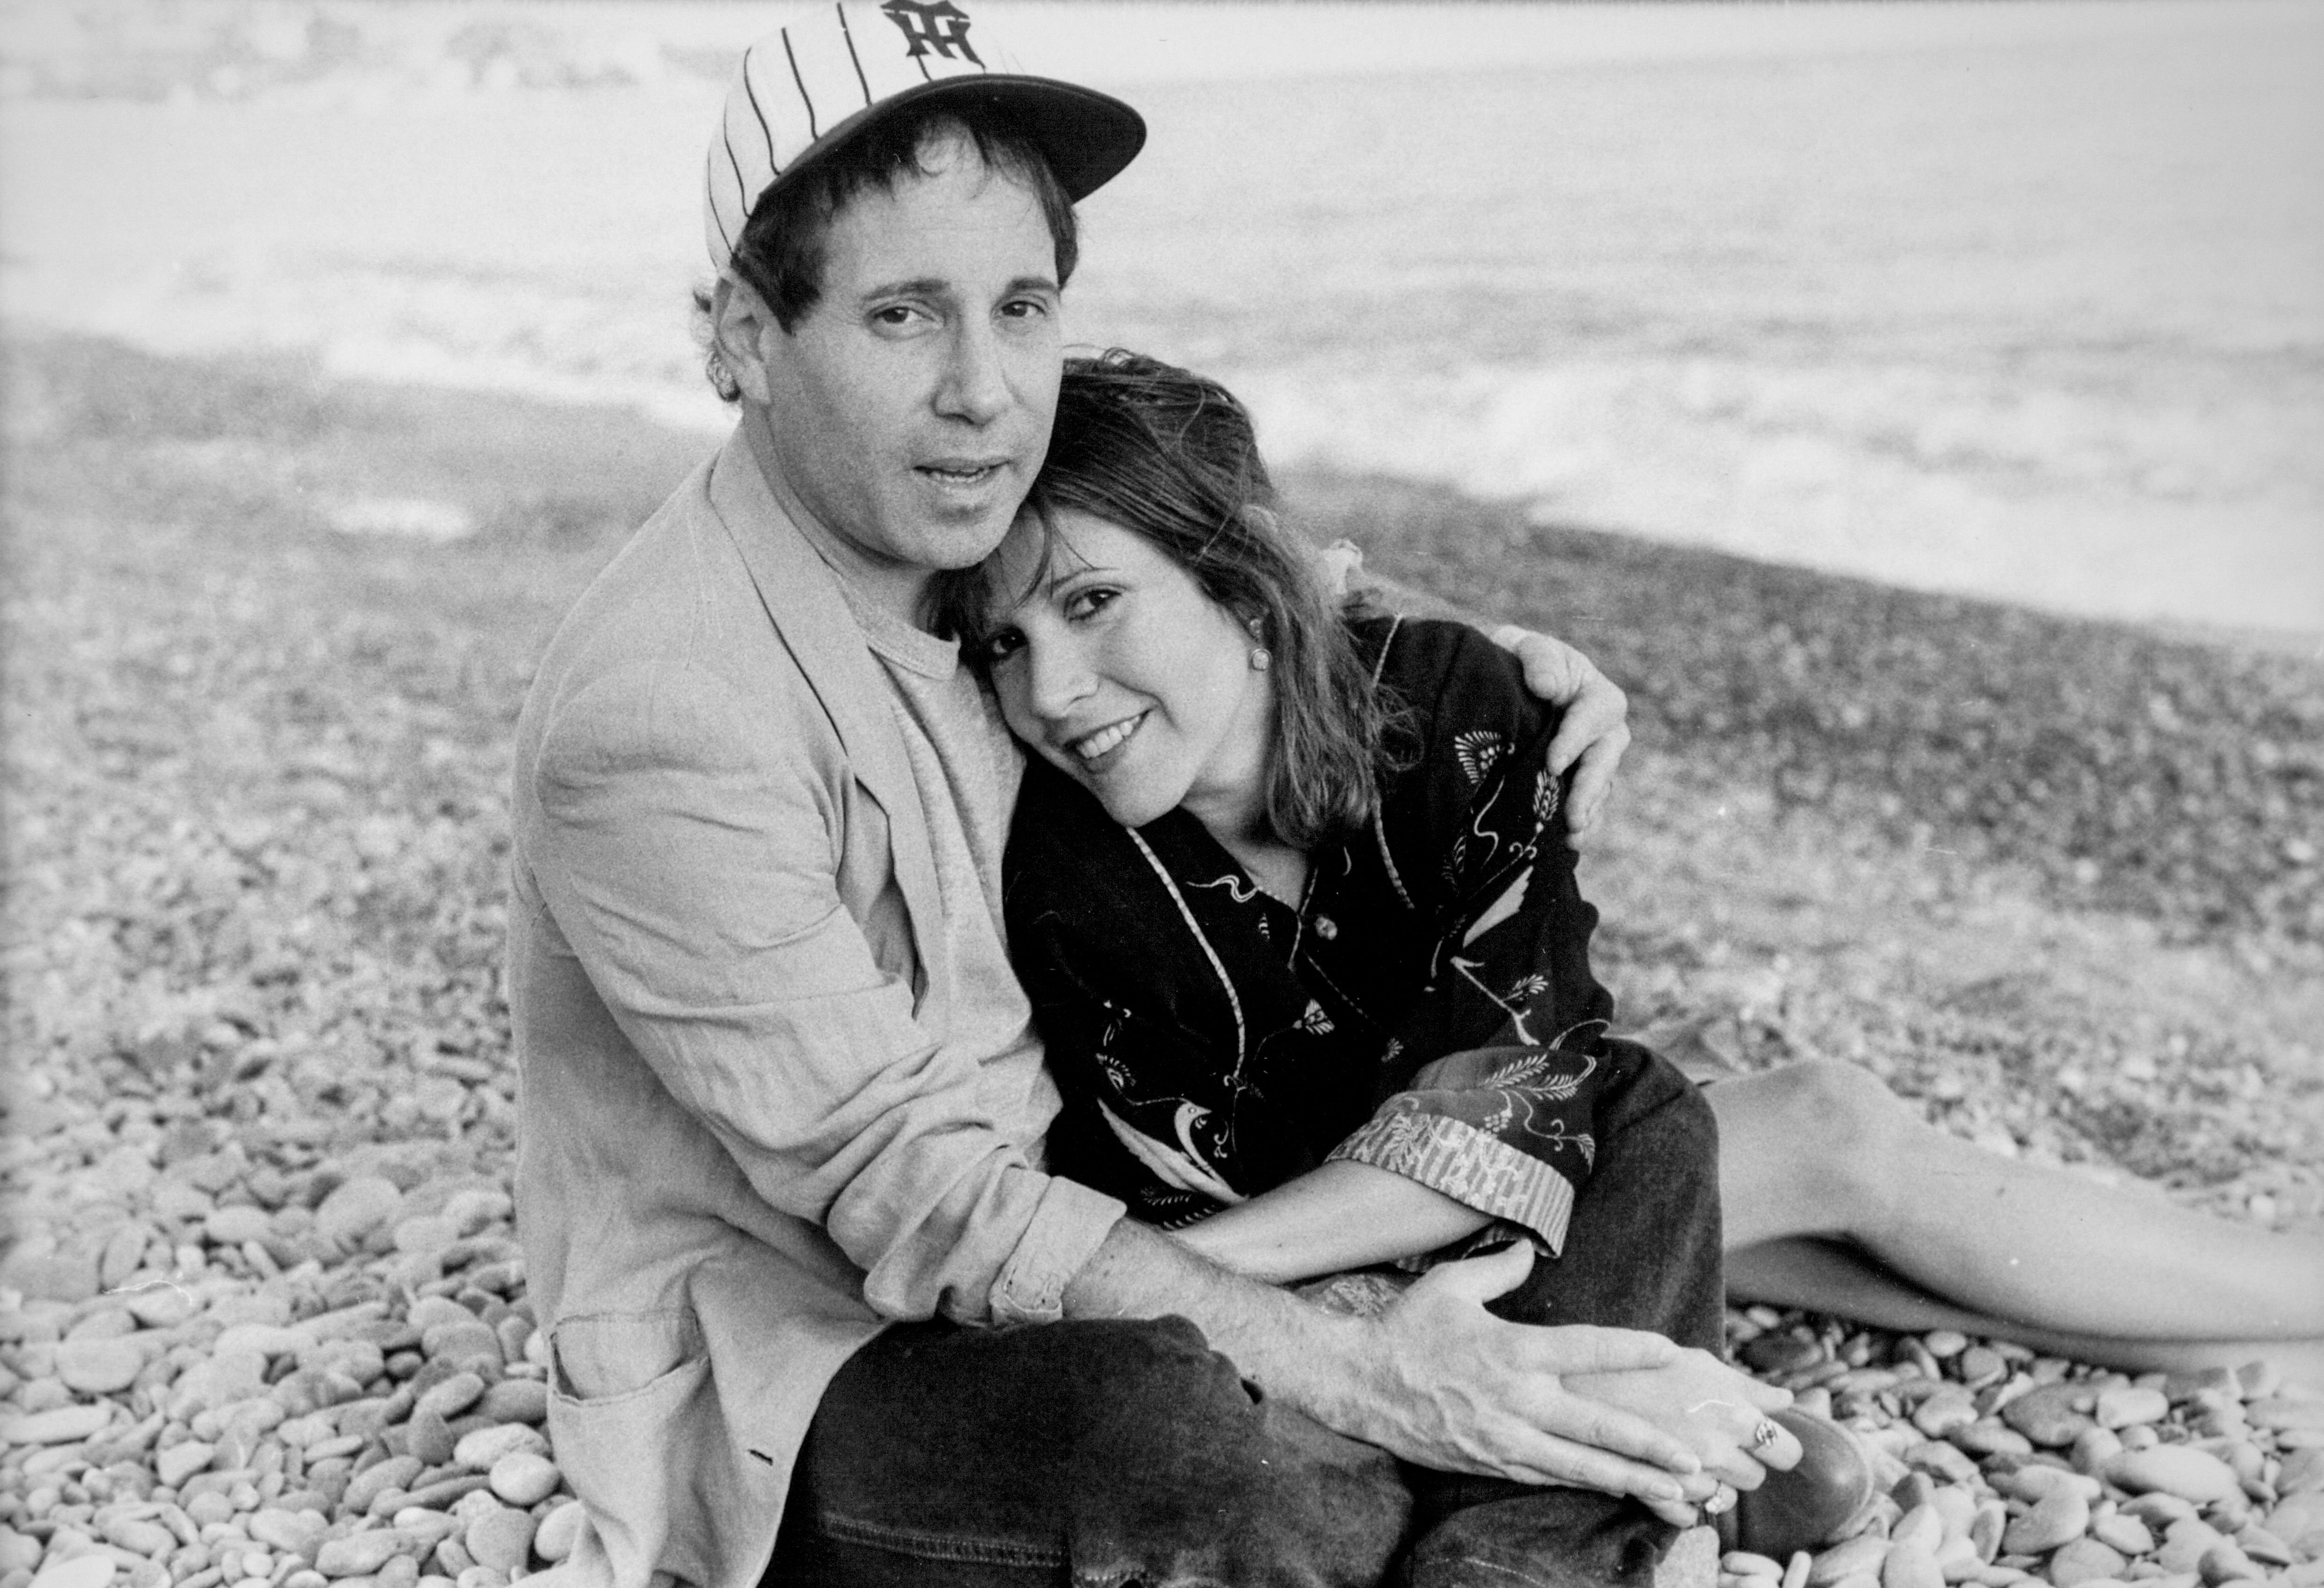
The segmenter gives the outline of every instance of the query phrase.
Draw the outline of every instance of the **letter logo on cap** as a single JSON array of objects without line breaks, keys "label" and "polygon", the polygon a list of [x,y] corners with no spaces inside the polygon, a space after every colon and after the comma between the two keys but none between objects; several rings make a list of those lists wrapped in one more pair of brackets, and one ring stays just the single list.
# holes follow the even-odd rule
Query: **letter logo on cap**
[{"label": "letter logo on cap", "polygon": [[901,29],[908,44],[908,58],[925,57],[932,46],[936,53],[949,59],[963,59],[980,67],[983,64],[967,40],[971,19],[951,0],[886,0],[880,9]]}]

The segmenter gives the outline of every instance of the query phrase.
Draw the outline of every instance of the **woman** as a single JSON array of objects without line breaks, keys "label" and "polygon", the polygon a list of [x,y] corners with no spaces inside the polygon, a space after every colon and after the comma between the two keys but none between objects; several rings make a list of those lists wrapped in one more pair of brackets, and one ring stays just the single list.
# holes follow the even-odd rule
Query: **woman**
[{"label": "woman", "polygon": [[[1243,411],[1222,388],[1169,366],[1118,354],[1068,365],[1049,461],[1017,529],[989,565],[938,594],[1034,756],[1010,849],[1010,937],[1071,1103],[1052,1140],[1058,1160],[1229,1268],[1283,1282],[1406,1261],[1517,1230],[1552,1254],[1591,1196],[1593,1113],[1609,1085],[1659,1064],[1606,1034],[1612,1002],[1587,968],[1593,913],[1574,888],[1555,784],[1536,773],[1548,722],[1491,650],[1459,629],[1330,615],[1272,515],[1274,496]],[[1909,1329],[1951,1325],[2116,1365],[2179,1367],[2273,1357],[2297,1375],[2324,1371],[2324,1259],[2313,1246],[1985,1153],[1929,1127],[1860,1071],[1812,1064],[1710,1086],[1734,1291]]]}]

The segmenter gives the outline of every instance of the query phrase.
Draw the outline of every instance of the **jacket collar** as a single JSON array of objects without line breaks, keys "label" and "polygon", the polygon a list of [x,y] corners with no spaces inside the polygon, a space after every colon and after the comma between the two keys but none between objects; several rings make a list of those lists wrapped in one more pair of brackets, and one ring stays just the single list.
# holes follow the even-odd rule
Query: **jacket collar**
[{"label": "jacket collar", "polygon": [[707,487],[710,504],[744,562],[763,607],[834,727],[855,779],[880,805],[889,819],[893,870],[909,917],[922,974],[918,1016],[937,1038],[943,1033],[942,1011],[925,1000],[929,991],[947,986],[941,910],[931,841],[890,697],[892,691],[838,586],[836,576],[777,503],[738,425],[712,464]]}]

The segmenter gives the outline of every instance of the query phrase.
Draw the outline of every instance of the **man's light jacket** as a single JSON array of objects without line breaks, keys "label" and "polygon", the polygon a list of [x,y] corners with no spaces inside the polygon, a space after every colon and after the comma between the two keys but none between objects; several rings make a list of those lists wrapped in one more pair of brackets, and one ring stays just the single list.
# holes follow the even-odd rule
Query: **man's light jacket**
[{"label": "man's light jacket", "polygon": [[659,1581],[753,1588],[770,1554],[798,1448],[830,1376],[888,1320],[946,1316],[970,1325],[1056,1318],[1063,1288],[1119,1217],[1120,1205],[1039,1170],[1039,1137],[1057,1106],[1034,1044],[980,1055],[946,1042],[948,1003],[966,996],[945,960],[937,869],[890,688],[825,565],[779,510],[739,433],[656,513],[578,601],[545,653],[518,728],[509,984],[521,1086],[517,1200],[534,1307],[554,1346],[549,1425],[557,1459],[591,1519],[560,1578],[629,1588]]}]

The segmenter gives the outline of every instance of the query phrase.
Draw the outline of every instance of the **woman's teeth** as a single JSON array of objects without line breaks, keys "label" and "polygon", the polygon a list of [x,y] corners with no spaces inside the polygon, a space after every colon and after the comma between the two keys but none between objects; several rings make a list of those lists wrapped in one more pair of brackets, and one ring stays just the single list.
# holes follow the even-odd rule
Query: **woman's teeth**
[{"label": "woman's teeth", "polygon": [[1071,748],[1085,762],[1094,762],[1127,740],[1142,722],[1145,713],[1118,722],[1096,732],[1075,743]]}]

